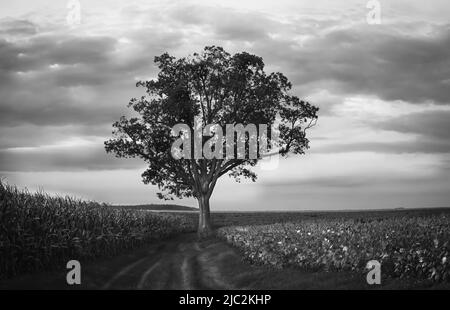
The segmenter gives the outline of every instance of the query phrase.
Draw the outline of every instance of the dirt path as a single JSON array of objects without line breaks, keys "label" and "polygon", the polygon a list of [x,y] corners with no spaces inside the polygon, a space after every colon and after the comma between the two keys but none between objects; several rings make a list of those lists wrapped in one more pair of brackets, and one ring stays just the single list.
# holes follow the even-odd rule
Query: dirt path
[{"label": "dirt path", "polygon": [[224,250],[224,244],[216,240],[202,241],[198,241],[195,235],[189,235],[169,240],[164,244],[159,244],[149,249],[146,255],[126,264],[113,272],[110,278],[100,287],[95,288],[108,289],[186,289],[190,290],[195,289],[237,289],[227,278],[220,266],[223,266],[231,256],[235,259],[239,259],[238,255],[230,248]]},{"label": "dirt path", "polygon": [[[0,289],[88,289],[185,289],[189,290],[198,289],[243,289],[248,287],[246,277],[249,271],[259,273],[257,268],[243,263],[241,257],[237,251],[222,241],[215,238],[200,241],[195,234],[188,234],[152,244],[147,247],[125,255],[84,264],[81,262],[82,285],[69,286],[66,282],[66,274],[68,270],[63,269],[57,272],[43,273],[21,276],[17,278],[0,283]],[[239,274],[230,271],[230,267],[235,271],[238,266]]]},{"label": "dirt path", "polygon": [[[63,265],[59,271],[47,272],[22,276],[0,283],[0,289],[135,289],[142,290],[151,289],[155,290],[164,289],[190,290],[201,289],[349,289],[360,289],[369,288],[366,283],[364,275],[342,272],[337,273],[325,272],[306,272],[295,269],[286,269],[278,270],[263,266],[255,266],[244,262],[239,252],[223,241],[216,238],[205,240],[199,240],[195,234],[187,234],[163,241],[157,242],[148,246],[124,255],[88,263],[81,262],[81,285],[68,285],[66,281],[67,271]],[[382,288],[408,288],[407,283],[397,282],[385,283]]]}]

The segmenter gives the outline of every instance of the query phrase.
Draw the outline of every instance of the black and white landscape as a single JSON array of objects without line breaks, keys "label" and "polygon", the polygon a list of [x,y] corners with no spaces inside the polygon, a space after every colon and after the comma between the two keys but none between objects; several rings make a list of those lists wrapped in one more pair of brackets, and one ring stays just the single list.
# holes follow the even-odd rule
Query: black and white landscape
[{"label": "black and white landscape", "polygon": [[391,0],[237,1],[78,1],[18,0],[0,5],[0,289],[217,289],[450,289],[450,5],[447,1]]}]

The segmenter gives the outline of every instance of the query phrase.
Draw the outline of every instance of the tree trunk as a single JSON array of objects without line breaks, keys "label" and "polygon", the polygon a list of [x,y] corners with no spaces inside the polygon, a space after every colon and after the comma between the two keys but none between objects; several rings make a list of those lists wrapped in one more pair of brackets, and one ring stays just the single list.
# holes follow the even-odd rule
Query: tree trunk
[{"label": "tree trunk", "polygon": [[199,237],[206,237],[211,235],[212,233],[212,228],[210,220],[210,215],[209,196],[204,194],[198,198],[199,206],[199,214],[198,233]]}]

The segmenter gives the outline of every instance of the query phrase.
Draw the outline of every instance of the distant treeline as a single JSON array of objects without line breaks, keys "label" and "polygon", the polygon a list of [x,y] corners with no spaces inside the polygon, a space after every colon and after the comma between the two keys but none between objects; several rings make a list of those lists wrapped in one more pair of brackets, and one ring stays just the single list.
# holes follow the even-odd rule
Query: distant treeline
[{"label": "distant treeline", "polygon": [[141,205],[115,205],[114,207],[129,209],[138,210],[144,210],[163,211],[198,211],[198,208],[191,207],[173,204],[143,204]]}]

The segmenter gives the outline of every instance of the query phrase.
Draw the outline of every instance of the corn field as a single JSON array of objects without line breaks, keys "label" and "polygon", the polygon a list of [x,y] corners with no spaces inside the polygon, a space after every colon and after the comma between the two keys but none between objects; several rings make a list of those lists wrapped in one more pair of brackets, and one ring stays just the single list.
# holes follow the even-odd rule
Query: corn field
[{"label": "corn field", "polygon": [[20,190],[15,187],[4,183],[0,179],[0,279],[12,277],[21,274],[64,267],[68,260],[75,259],[85,261],[100,257],[112,256],[145,244],[151,241],[160,239],[176,233],[194,231],[194,223],[188,218],[180,216],[159,214],[114,208],[105,204],[80,200],[69,197],[53,197],[41,192],[31,193],[26,190]]}]

